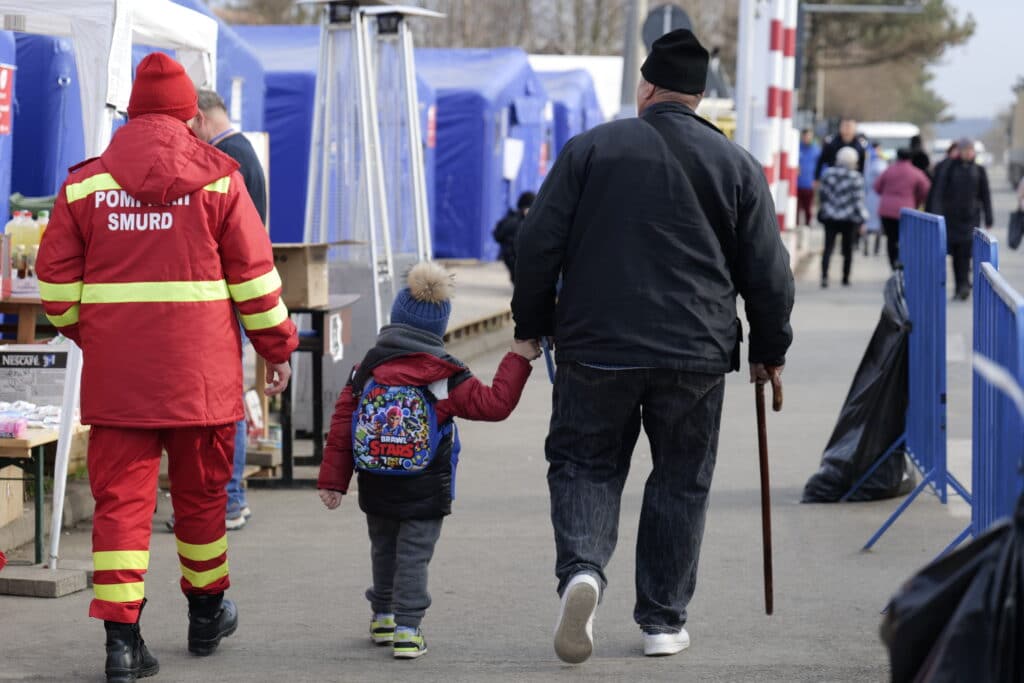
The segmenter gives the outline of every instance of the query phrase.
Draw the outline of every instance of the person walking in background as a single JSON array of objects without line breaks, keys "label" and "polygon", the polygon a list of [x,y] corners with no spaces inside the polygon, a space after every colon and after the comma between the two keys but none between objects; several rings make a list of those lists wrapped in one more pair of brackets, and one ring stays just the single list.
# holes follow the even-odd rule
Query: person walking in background
[{"label": "person walking in background", "polygon": [[850,117],[843,117],[840,121],[838,134],[829,139],[824,146],[815,168],[815,180],[819,182],[826,168],[837,165],[837,155],[840,149],[848,147],[854,150],[858,156],[857,164],[854,170],[863,175],[867,152],[865,147],[857,137],[857,121]]},{"label": "person walking in background", "polygon": [[798,224],[808,226],[812,225],[813,207],[815,196],[814,186],[815,176],[818,160],[821,154],[821,149],[815,140],[813,131],[809,128],[802,131],[800,143],[799,166],[798,187],[797,191],[798,203]]},{"label": "person walking in background", "polygon": [[493,238],[500,246],[499,256],[506,266],[509,272],[510,277],[514,282],[516,253],[516,240],[521,225],[527,214],[535,198],[535,193],[527,191],[521,194],[517,202],[517,207],[515,211],[509,210],[505,217],[497,224],[492,234]]},{"label": "person walking in background", "polygon": [[965,138],[958,142],[960,151],[959,158],[951,163],[941,176],[936,178],[936,193],[946,224],[948,253],[952,258],[955,283],[954,299],[967,301],[971,291],[970,272],[974,227],[980,227],[983,218],[985,229],[993,226],[993,216],[990,189],[986,169],[975,162],[975,148],[972,140]]},{"label": "person walking in background", "polygon": [[938,196],[937,189],[942,183],[946,173],[955,161],[959,159],[960,153],[960,148],[958,142],[953,142],[948,147],[946,153],[946,157],[936,165],[933,170],[931,188],[925,203],[925,211],[935,214],[942,214],[941,197]]},{"label": "person walking in background", "polygon": [[931,162],[930,157],[924,147],[923,141],[921,135],[915,135],[910,140],[910,160],[912,165],[924,173],[930,182],[932,178],[931,171]]},{"label": "person walking in background", "polygon": [[160,666],[141,639],[139,623],[145,600],[150,538],[162,452],[167,452],[181,588],[188,601],[188,651],[209,656],[238,626],[237,608],[224,594],[230,585],[225,518],[236,425],[243,414],[238,314],[258,353],[268,361],[268,396],[284,392],[290,377],[289,359],[299,339],[281,298],[281,280],[275,268],[270,240],[231,157],[198,140],[189,128],[197,115],[197,93],[183,66],[162,53],[152,53],[139,63],[128,105],[129,121],[116,132],[103,154],[73,167],[58,195],[37,261],[41,299],[50,322],[82,348],[81,422],[92,425],[87,462],[95,507],[93,526],[94,596],[88,614],[105,622],[107,680],[121,682],[156,674]]},{"label": "person walking in background", "polygon": [[827,288],[830,258],[838,237],[842,239],[843,270],[842,285],[849,286],[854,244],[857,235],[868,218],[864,179],[857,170],[858,156],[857,150],[851,147],[843,147],[836,153],[836,165],[828,168],[821,177],[819,219],[825,227],[825,244],[822,258],[821,288]]},{"label": "person walking in background", "polygon": [[639,116],[601,125],[569,140],[546,179],[520,234],[512,310],[518,339],[554,337],[557,359],[551,426],[545,446],[556,552],[556,573],[561,604],[554,639],[555,652],[564,662],[581,663],[593,654],[593,617],[608,582],[605,570],[616,546],[621,499],[635,444],[643,426],[651,445],[653,467],[645,487],[636,548],[634,621],[641,627],[645,656],[673,655],[690,646],[686,610],[694,593],[709,492],[716,458],[726,373],[740,368],[736,295],[742,295],[749,325],[751,382],[779,381],[792,336],[793,276],[779,235],[773,200],[760,163],[696,112],[706,86],[709,55],[690,30],[680,29],[658,38],[642,68],[637,94]]},{"label": "person walking in background", "polygon": [[877,256],[880,248],[882,224],[879,212],[880,196],[874,188],[874,183],[888,167],[888,163],[883,155],[880,144],[876,142],[868,147],[869,157],[865,171],[866,201],[869,217],[865,227],[866,233],[863,238],[863,253],[866,257],[869,252],[869,242],[872,235],[874,239],[873,253]]},{"label": "person walking in background", "polygon": [[897,161],[874,181],[874,190],[881,198],[879,210],[886,236],[890,266],[895,270],[899,261],[899,222],[901,210],[905,208],[916,209],[923,205],[929,194],[932,185],[926,174],[913,165],[911,149],[901,147],[897,152]]}]

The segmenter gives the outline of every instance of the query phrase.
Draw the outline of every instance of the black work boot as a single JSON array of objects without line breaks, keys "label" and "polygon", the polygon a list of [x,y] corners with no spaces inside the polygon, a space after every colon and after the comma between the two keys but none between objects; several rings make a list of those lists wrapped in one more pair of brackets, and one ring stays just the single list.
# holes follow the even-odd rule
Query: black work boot
[{"label": "black work boot", "polygon": [[188,595],[189,611],[188,650],[195,655],[206,656],[214,652],[222,639],[231,635],[236,631],[238,619],[237,608],[231,600],[225,599],[223,592],[215,595]]},{"label": "black work boot", "polygon": [[[129,683],[138,679],[156,675],[159,671],[159,662],[148,650],[141,636],[138,620],[132,624],[104,621],[106,633],[106,658],[105,671],[108,683]],[[144,599],[139,611],[139,619],[146,601]]]}]

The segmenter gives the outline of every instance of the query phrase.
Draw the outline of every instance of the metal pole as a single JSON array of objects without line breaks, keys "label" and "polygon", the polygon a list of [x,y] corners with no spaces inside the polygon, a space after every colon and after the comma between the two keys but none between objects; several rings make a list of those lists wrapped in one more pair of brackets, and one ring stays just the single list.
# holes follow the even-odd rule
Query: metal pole
[{"label": "metal pole", "polygon": [[740,0],[739,18],[737,66],[737,73],[735,93],[736,114],[737,118],[736,141],[742,147],[750,150],[752,123],[751,82],[753,75],[753,34],[755,18],[755,0]]},{"label": "metal pole", "polygon": [[[327,56],[331,42],[328,28],[330,7],[326,4],[322,11],[318,75],[315,86],[312,130],[307,171],[307,187],[303,239],[304,243],[313,241],[313,219],[317,185],[314,180],[321,154],[317,154],[323,146],[323,123],[326,109],[325,92],[325,79],[330,78],[325,70],[327,63]],[[323,191],[322,181],[320,190]]]},{"label": "metal pole", "polygon": [[337,120],[337,114],[332,108],[332,103],[337,85],[335,76],[334,39],[338,30],[328,28],[328,34],[329,38],[325,66],[327,77],[324,86],[324,119],[322,129],[322,138],[320,166],[321,170],[321,182],[318,242],[328,242],[331,223],[329,217],[331,172],[330,174],[331,140],[338,129]]},{"label": "metal pole", "polygon": [[400,48],[402,56],[403,75],[405,80],[409,122],[408,126],[416,224],[417,228],[418,258],[422,261],[431,260],[432,254],[429,214],[425,174],[422,133],[418,107],[418,94],[415,76],[413,44],[413,37],[407,21],[403,20],[400,26]]},{"label": "metal pole", "polygon": [[354,62],[356,69],[357,101],[361,138],[363,143],[362,164],[362,173],[366,189],[367,213],[371,256],[370,269],[373,284],[375,323],[378,330],[383,326],[383,320],[378,263],[379,257],[378,240],[378,217],[376,213],[377,200],[374,196],[377,189],[371,157],[376,151],[372,144],[368,108],[369,95],[365,75],[368,68],[364,55],[362,26],[364,18],[357,8],[352,11],[352,41]]},{"label": "metal pole", "polygon": [[59,435],[54,471],[54,481],[49,554],[49,566],[52,571],[56,571],[58,562],[67,474],[73,431],[75,409],[78,399],[82,360],[81,350],[69,340],[68,360],[66,370]]},{"label": "metal pole", "polygon": [[623,52],[623,74],[619,117],[630,117],[636,115],[636,92],[639,81],[640,70],[645,54],[644,47],[640,35],[643,18],[647,16],[648,0],[631,0],[627,10],[626,25]]},{"label": "metal pole", "polygon": [[802,9],[807,12],[836,14],[843,13],[877,13],[900,14],[915,14],[922,13],[924,8],[921,4],[905,5],[875,5],[861,4],[857,5],[805,4]]},{"label": "metal pole", "polygon": [[363,71],[367,110],[370,127],[369,131],[372,149],[367,152],[373,166],[373,180],[376,184],[377,209],[380,213],[379,227],[383,238],[383,260],[376,264],[377,275],[380,280],[388,285],[387,299],[380,304],[382,321],[388,318],[387,308],[395,295],[393,274],[394,269],[390,229],[386,203],[386,185],[381,153],[379,119],[379,109],[377,105],[375,65],[369,42],[368,18],[361,14],[360,21],[361,41],[365,67]]}]

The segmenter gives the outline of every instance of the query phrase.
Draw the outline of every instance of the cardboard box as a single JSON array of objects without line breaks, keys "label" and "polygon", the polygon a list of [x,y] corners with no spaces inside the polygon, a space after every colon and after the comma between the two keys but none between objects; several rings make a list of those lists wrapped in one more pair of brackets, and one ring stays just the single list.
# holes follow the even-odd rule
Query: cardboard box
[{"label": "cardboard box", "polygon": [[309,308],[327,305],[329,292],[328,277],[327,252],[329,245],[325,243],[297,244],[278,243],[273,245],[275,265],[282,280],[283,286],[282,300],[289,309],[300,308]]},{"label": "cardboard box", "polygon": [[0,528],[22,516],[24,509],[24,481],[11,481],[10,479],[20,479],[25,475],[20,468],[13,466],[0,468]]}]

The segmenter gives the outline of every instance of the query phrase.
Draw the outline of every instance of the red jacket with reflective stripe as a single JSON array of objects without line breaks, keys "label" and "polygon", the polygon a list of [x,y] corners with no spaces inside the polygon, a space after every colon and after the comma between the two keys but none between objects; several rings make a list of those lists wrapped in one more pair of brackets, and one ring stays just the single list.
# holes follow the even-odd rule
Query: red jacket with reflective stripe
[{"label": "red jacket with reflective stripe", "polygon": [[194,136],[180,121],[161,115],[147,115],[130,120],[115,136],[103,155],[72,168],[58,196],[38,255],[37,268],[46,315],[65,335],[79,343],[84,353],[81,401],[83,423],[138,428],[221,425],[243,418],[239,317],[257,352],[271,363],[285,362],[298,344],[296,330],[279,298],[281,283],[274,267],[270,239],[248,194],[234,160]]}]

